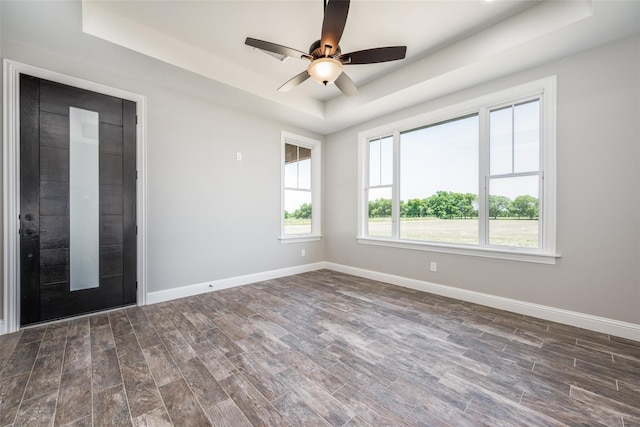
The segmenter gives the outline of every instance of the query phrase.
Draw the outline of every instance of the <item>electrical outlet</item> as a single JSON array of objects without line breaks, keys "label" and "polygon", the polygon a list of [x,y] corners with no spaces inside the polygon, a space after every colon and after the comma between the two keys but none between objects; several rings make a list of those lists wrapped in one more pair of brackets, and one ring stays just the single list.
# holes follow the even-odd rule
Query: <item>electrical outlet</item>
[{"label": "electrical outlet", "polygon": [[432,261],[431,263],[430,261],[430,271],[433,272],[437,272],[437,263]]},{"label": "electrical outlet", "polygon": [[236,155],[237,162],[238,161],[242,161],[242,154],[241,152],[237,152]]},{"label": "electrical outlet", "polygon": [[305,249],[301,249],[301,256],[304,257],[306,256],[306,251]]}]

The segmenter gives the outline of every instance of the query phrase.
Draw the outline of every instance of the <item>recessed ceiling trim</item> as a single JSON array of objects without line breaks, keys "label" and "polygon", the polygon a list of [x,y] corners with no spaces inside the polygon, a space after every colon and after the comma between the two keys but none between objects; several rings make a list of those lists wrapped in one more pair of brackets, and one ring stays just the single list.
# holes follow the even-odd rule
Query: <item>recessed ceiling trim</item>
[{"label": "recessed ceiling trim", "polygon": [[317,118],[324,118],[324,103],[307,97],[278,93],[271,82],[259,73],[237,65],[201,49],[171,37],[112,12],[98,2],[87,0],[82,0],[82,28],[83,32],[103,39],[187,70],[243,90],[258,96],[294,109]]},{"label": "recessed ceiling trim", "polygon": [[[340,96],[324,101],[302,94],[277,92],[278,83],[260,67],[248,67],[229,59],[225,56],[185,42],[145,23],[138,10],[138,18],[128,16],[125,8],[111,8],[110,4],[119,3],[82,0],[82,27],[84,32],[149,56],[213,80],[227,86],[230,91],[222,91],[228,99],[219,99],[220,103],[232,105],[277,120],[323,134],[327,134],[455,92],[502,77],[629,34],[636,34],[639,30],[633,19],[640,9],[635,2],[612,2],[593,0],[543,1],[468,37],[446,46],[418,59],[414,56],[402,67],[360,86],[358,95],[351,97]],[[238,48],[243,48],[242,40],[237,40]],[[293,67],[287,63],[282,67]],[[236,10],[228,6],[227,10]]]},{"label": "recessed ceiling trim", "polygon": [[[473,36],[462,40],[448,47],[387,75],[384,79],[376,80],[360,88],[360,96],[351,98],[339,97],[328,101],[326,107],[326,119],[331,120],[340,116],[358,113],[358,109],[366,106],[370,108],[375,104],[390,111],[388,107],[402,103],[409,99],[425,100],[425,93],[441,93],[442,81],[452,74],[459,75],[457,71],[467,69],[474,64],[484,62],[504,52],[589,17],[593,15],[593,0],[582,0],[567,2],[544,2]],[[476,80],[471,72],[468,79],[462,79],[457,90],[461,89],[470,81]],[[501,61],[499,67],[510,67]],[[452,91],[457,89],[445,86],[447,91]]]}]

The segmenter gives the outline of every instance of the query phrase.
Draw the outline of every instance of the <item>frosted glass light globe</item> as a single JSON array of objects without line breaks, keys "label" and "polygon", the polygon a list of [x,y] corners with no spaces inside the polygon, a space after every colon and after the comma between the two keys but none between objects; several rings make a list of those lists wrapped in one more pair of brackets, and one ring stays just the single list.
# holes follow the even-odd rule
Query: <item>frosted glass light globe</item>
[{"label": "frosted glass light globe", "polygon": [[308,68],[309,75],[317,82],[325,85],[334,82],[339,77],[342,72],[342,63],[335,59],[328,57],[324,57],[312,61]]}]

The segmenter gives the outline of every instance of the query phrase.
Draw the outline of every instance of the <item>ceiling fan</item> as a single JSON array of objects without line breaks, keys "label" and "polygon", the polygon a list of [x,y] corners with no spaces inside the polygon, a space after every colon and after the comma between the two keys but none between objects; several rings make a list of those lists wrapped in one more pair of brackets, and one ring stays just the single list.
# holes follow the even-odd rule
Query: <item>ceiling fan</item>
[{"label": "ceiling fan", "polygon": [[311,62],[306,70],[292,78],[280,87],[277,91],[288,91],[302,83],[311,77],[318,82],[325,85],[333,83],[345,94],[349,96],[357,94],[358,90],[353,81],[342,71],[343,65],[353,65],[377,63],[399,60],[405,58],[406,46],[380,47],[342,54],[339,44],[346,23],[350,2],[349,0],[325,0],[325,10],[320,40],[315,41],[310,47],[308,53],[273,43],[249,37],[244,41],[246,45],[277,55],[306,59]]}]

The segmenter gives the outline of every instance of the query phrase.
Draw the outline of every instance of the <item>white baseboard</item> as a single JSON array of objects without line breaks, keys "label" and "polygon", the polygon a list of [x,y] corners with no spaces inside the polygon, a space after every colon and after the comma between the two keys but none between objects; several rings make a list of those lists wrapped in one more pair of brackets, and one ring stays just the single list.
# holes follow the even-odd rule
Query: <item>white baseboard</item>
[{"label": "white baseboard", "polygon": [[[228,278],[148,293],[146,303],[152,304],[200,294],[282,277],[318,270],[324,268],[369,279],[461,300],[534,317],[604,333],[633,340],[640,341],[640,325],[542,305],[434,283],[328,262],[309,264]],[[3,332],[4,323],[0,320],[0,336]]]},{"label": "white baseboard", "polygon": [[147,293],[146,300],[146,304],[152,304],[176,299],[229,288],[274,279],[321,269],[326,267],[324,262],[314,263],[257,273],[216,280],[158,291]]},{"label": "white baseboard", "polygon": [[0,320],[0,335],[4,335],[6,332],[5,324],[4,320]]},{"label": "white baseboard", "polygon": [[578,327],[633,340],[640,341],[640,325],[542,305],[492,295],[419,280],[338,264],[326,262],[325,268],[336,271],[382,282],[466,301],[556,322]]}]

